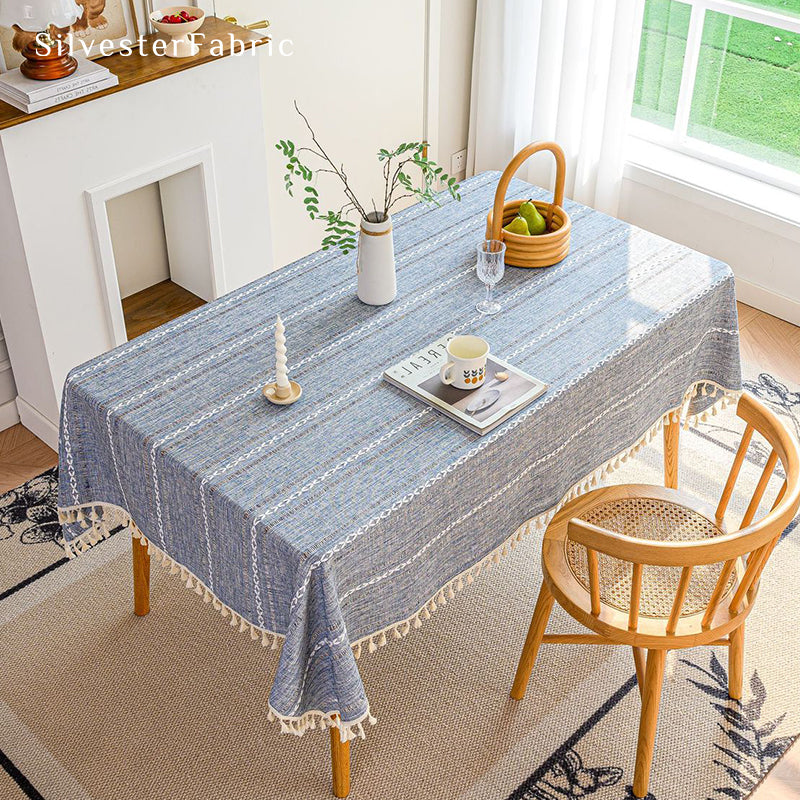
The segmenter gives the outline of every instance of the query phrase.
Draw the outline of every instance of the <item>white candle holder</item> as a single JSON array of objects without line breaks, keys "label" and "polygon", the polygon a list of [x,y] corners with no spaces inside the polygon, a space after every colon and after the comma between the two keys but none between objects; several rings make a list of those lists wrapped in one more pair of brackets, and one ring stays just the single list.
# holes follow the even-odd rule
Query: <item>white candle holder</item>
[{"label": "white candle holder", "polygon": [[270,402],[280,405],[287,405],[296,402],[300,397],[302,393],[302,387],[296,382],[290,379],[289,384],[289,389],[286,395],[282,397],[279,393],[281,389],[276,382],[267,384],[263,387],[262,393]]}]

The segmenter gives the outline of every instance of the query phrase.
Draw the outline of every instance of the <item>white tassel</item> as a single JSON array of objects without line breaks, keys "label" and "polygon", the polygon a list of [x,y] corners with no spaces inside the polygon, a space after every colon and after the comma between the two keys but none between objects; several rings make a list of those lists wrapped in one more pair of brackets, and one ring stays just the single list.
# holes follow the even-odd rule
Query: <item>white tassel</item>
[{"label": "white tassel", "polygon": [[387,641],[386,637],[385,632],[381,632],[381,633],[378,639],[378,647],[382,647],[386,645]]}]

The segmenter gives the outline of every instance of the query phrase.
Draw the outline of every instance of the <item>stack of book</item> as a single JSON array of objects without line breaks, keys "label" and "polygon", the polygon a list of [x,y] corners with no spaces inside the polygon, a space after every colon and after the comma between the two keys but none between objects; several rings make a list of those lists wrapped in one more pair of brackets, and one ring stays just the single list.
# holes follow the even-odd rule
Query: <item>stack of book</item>
[{"label": "stack of book", "polygon": [[78,59],[78,69],[66,78],[50,81],[33,80],[22,75],[19,69],[14,69],[0,75],[0,100],[26,113],[33,113],[118,85],[118,77],[101,65],[85,59]]}]

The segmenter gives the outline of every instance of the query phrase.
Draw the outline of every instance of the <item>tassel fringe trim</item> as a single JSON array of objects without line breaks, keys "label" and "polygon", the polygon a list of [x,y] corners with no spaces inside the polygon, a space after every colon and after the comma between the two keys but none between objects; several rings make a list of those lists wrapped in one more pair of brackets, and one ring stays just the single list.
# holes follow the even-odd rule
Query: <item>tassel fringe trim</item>
[{"label": "tassel fringe trim", "polygon": [[[436,592],[411,616],[357,640],[351,644],[356,660],[365,652],[372,653],[390,641],[404,639],[412,629],[419,629],[439,607],[454,599],[457,592],[472,584],[482,571],[488,571],[510,553],[522,539],[535,531],[544,531],[555,514],[567,503],[598,486],[606,476],[614,472],[653,440],[669,424],[680,424],[683,428],[696,427],[729,406],[737,403],[740,393],[710,381],[699,381],[688,389],[680,405],[667,412],[631,445],[573,485],[556,505],[524,523],[507,539],[477,563],[450,580]],[[107,502],[58,508],[60,524],[79,524],[85,531],[70,542],[63,541],[67,556],[71,558],[86,551],[121,527],[129,527],[133,537],[138,539],[171,575],[178,576],[185,586],[229,621],[229,625],[269,650],[278,650],[285,639],[284,635],[253,625],[220,600],[198,577],[159,548],[143,534],[126,510]],[[369,710],[357,720],[342,722],[337,712],[309,711],[298,717],[282,715],[269,705],[269,721],[279,721],[282,732],[302,736],[306,731],[336,727],[340,730],[342,743],[365,735],[363,723],[375,724],[376,720]],[[702,413],[688,415],[690,402],[697,397],[713,398],[712,403]]]},{"label": "tassel fringe trim", "polygon": [[[169,574],[178,577],[188,590],[192,591],[208,605],[229,621],[229,625],[242,633],[248,634],[251,640],[266,648],[278,650],[286,636],[252,624],[219,599],[198,577],[150,541],[123,509],[107,504],[58,509],[60,524],[79,523],[88,530],[70,542],[64,542],[68,557],[73,558],[108,536],[121,525],[128,527],[133,538],[139,539],[141,545],[147,548],[148,555],[155,558]],[[109,509],[117,524],[112,526],[108,521]]]},{"label": "tassel fringe trim", "polygon": [[279,721],[281,728],[281,732],[295,735],[301,737],[309,730],[339,728],[341,742],[348,742],[357,738],[366,739],[364,724],[374,725],[377,721],[368,708],[367,712],[357,719],[349,722],[342,722],[336,712],[329,713],[316,710],[309,711],[298,717],[280,715],[270,704],[268,714],[268,718],[270,722]]}]

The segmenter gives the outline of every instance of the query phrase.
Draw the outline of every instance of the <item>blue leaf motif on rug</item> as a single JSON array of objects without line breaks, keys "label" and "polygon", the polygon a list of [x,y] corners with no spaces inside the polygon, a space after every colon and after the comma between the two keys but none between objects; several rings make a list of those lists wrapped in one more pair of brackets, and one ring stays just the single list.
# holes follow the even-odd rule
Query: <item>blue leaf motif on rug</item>
[{"label": "blue leaf motif on rug", "polygon": [[54,543],[60,544],[62,540],[62,532],[57,513],[57,487],[58,483],[57,468],[53,468],[0,496],[0,541],[14,539],[25,545]]},{"label": "blue leaf motif on rug", "polygon": [[623,773],[619,767],[585,767],[581,757],[574,749],[569,749],[560,754],[544,775],[533,784],[526,786],[518,797],[522,800],[563,800],[588,797],[602,789],[616,784],[621,780]]},{"label": "blue leaf motif on rug", "polygon": [[758,398],[772,405],[778,413],[782,412],[791,418],[796,432],[800,437],[800,420],[797,415],[800,410],[800,392],[793,392],[785,385],[768,373],[761,373],[756,381],[743,380],[743,389],[754,395]]},{"label": "blue leaf motif on rug", "polygon": [[761,718],[764,704],[767,698],[767,691],[757,671],[752,672],[749,684],[751,698],[745,702],[729,699],[727,671],[712,652],[708,670],[685,659],[681,662],[702,674],[699,680],[688,678],[689,682],[710,697],[711,706],[722,716],[717,725],[727,738],[724,744],[715,743],[714,747],[720,754],[712,762],[723,771],[729,780],[727,784],[716,788],[715,795],[707,800],[719,800],[723,798],[742,800],[754,790],[762,777],[794,741],[794,736],[772,736],[787,715],[766,721]]}]

